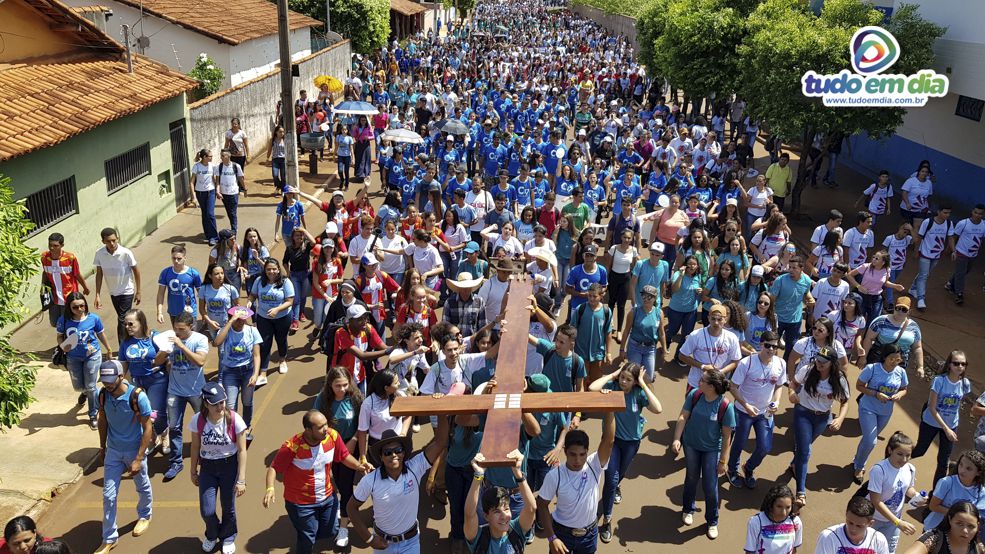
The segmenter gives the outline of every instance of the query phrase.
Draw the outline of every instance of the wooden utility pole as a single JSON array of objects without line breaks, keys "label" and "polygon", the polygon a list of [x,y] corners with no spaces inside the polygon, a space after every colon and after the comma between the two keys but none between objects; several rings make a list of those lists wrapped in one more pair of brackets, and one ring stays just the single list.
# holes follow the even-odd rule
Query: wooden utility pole
[{"label": "wooden utility pole", "polygon": [[285,129],[286,167],[285,183],[290,187],[299,187],[299,182],[295,122],[294,116],[293,83],[288,17],[288,0],[277,0],[281,87],[281,110],[283,122]]}]

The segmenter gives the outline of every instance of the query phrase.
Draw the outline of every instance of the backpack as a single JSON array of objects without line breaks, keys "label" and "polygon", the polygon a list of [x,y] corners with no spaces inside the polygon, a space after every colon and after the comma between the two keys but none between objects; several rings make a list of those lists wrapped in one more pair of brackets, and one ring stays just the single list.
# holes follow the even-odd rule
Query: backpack
[{"label": "backpack", "polygon": [[[226,433],[232,443],[236,443],[237,437],[235,429],[235,414],[230,410],[230,417],[226,417]],[[206,417],[200,413],[197,422],[197,427],[196,432],[201,436],[204,432]]]},{"label": "backpack", "polygon": [[[603,325],[606,329],[610,328],[611,324],[612,312],[610,308],[606,305],[602,303],[605,313],[605,320]],[[584,315],[584,313],[587,308],[588,303],[584,302],[575,309],[575,313],[577,314],[579,322]]]},{"label": "backpack", "polygon": [[[576,352],[572,351],[572,390],[575,386],[576,377],[575,366],[580,364],[583,365],[585,364],[579,355]],[[556,348],[549,351],[543,358],[543,367],[545,368],[556,353]]]},{"label": "backpack", "polygon": [[[723,425],[723,419],[730,402],[724,395],[721,395],[721,401],[719,406],[717,419],[720,427]],[[696,406],[701,395],[702,394],[699,389],[693,389],[690,400],[690,410],[692,413]]]},{"label": "backpack", "polygon": [[[479,527],[479,531],[475,548],[471,551],[475,554],[488,554],[491,540],[491,535],[488,523],[487,524]],[[523,553],[526,545],[526,541],[525,537],[518,533],[510,526],[507,533],[507,539],[513,550],[517,554]]]},{"label": "backpack", "polygon": [[[133,389],[130,395],[129,402],[129,406],[134,415],[134,423],[139,420],[140,413],[138,403],[139,395],[145,392],[142,388],[130,385]],[[107,393],[105,387],[98,392],[98,399],[99,411],[106,413],[105,412],[106,395]]]},{"label": "backpack", "polygon": [[[322,353],[331,358],[334,353],[336,332],[345,325],[345,318],[342,318],[337,321],[325,324],[319,336],[318,343],[319,348]],[[338,365],[342,353],[341,352],[333,364]]]}]

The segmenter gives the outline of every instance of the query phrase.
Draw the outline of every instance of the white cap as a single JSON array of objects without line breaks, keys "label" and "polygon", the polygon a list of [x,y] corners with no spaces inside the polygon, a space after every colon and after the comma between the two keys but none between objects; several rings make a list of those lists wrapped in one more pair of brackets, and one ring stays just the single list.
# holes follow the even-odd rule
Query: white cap
[{"label": "white cap", "polygon": [[660,253],[664,253],[665,249],[665,245],[659,241],[654,241],[649,244],[649,250],[653,252]]},{"label": "white cap", "polygon": [[330,221],[326,223],[324,231],[327,234],[338,234],[339,231],[337,223],[334,221]]},{"label": "white cap", "polygon": [[764,276],[764,267],[760,265],[754,265],[751,269],[751,276],[762,277]]},{"label": "white cap", "polygon": [[726,200],[726,205],[737,206],[738,206],[738,201],[735,197],[731,197]]},{"label": "white cap", "polygon": [[362,257],[361,262],[364,265],[370,266],[379,264],[379,261],[374,254],[370,252],[366,252]]},{"label": "white cap", "polygon": [[347,317],[350,319],[356,319],[362,317],[368,313],[367,309],[361,304],[355,303],[347,309]]}]

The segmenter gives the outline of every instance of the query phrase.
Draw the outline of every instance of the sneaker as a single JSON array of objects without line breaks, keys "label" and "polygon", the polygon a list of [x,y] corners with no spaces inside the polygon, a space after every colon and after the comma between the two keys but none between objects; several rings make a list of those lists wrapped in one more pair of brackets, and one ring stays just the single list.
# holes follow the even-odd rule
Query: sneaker
[{"label": "sneaker", "polygon": [[162,443],[160,451],[161,451],[162,455],[166,456],[170,454],[171,452],[170,441],[166,441]]},{"label": "sneaker", "polygon": [[290,330],[291,332],[295,332],[299,330],[300,324],[298,320],[293,320],[290,325]]},{"label": "sneaker", "polygon": [[953,293],[954,291],[952,285],[950,281],[946,281],[948,282],[945,282],[945,289],[949,292]]},{"label": "sneaker", "polygon": [[927,305],[925,301],[926,300],[922,298],[917,300],[917,308],[920,310],[925,310],[927,309]]},{"label": "sneaker", "polygon": [[729,470],[726,474],[727,479],[732,486],[738,488],[742,488],[745,486],[745,482],[743,478],[737,473],[739,472]]},{"label": "sneaker", "polygon": [[612,539],[611,522],[607,521],[599,527],[599,536],[600,540],[604,543],[609,543]]},{"label": "sneaker", "polygon": [[621,487],[617,486],[614,495],[614,504],[620,504],[622,501]]},{"label": "sneaker", "polygon": [[98,420],[95,418],[91,418],[89,421],[89,426],[91,430],[98,430]]},{"label": "sneaker", "polygon": [[248,443],[253,441],[255,437],[254,436],[253,429],[254,428],[250,427],[247,430],[246,435],[246,439]]},{"label": "sneaker", "polygon": [[106,554],[116,547],[116,542],[111,543],[103,543],[93,554]]},{"label": "sneaker", "polygon": [[208,245],[211,246],[216,246],[218,242],[218,240],[216,239],[211,239],[208,241]]},{"label": "sneaker", "polygon": [[258,388],[264,386],[268,384],[268,380],[266,375],[266,371],[260,373],[260,375],[257,380],[255,384],[255,388]]},{"label": "sneaker", "polygon": [[421,431],[421,426],[418,424],[413,424],[411,429],[413,433],[420,433]]},{"label": "sneaker", "polygon": [[717,525],[709,525],[707,531],[707,535],[709,539],[713,540],[717,538],[719,533],[718,534],[718,530]]},{"label": "sneaker", "polygon": [[151,522],[151,518],[140,518],[136,524],[132,532],[132,536],[138,537],[145,533],[149,526]]},{"label": "sneaker", "polygon": [[234,554],[236,551],[235,541],[234,543],[233,541],[223,542],[221,550],[222,554]]},{"label": "sneaker", "polygon": [[963,304],[964,300],[964,298],[963,294],[957,294],[954,299],[955,303],[955,304],[959,305]]},{"label": "sneaker", "polygon": [[218,541],[214,539],[210,539],[204,536],[201,541],[202,543],[202,550],[205,552],[210,552],[210,553],[214,550],[216,546]]},{"label": "sneaker", "polygon": [[335,542],[336,547],[342,549],[347,547],[349,543],[348,529],[345,527],[340,527]]},{"label": "sneaker", "polygon": [[689,526],[693,524],[693,513],[688,512],[684,512],[682,518],[683,524]]},{"label": "sneaker", "polygon": [[302,311],[299,316],[299,321],[302,322],[307,322],[308,320],[305,314]]},{"label": "sneaker", "polygon": [[183,469],[183,464],[179,463],[172,463],[164,476],[164,480],[167,481],[173,480]]},{"label": "sneaker", "polygon": [[77,402],[78,405],[81,406],[85,404],[87,400],[87,393],[83,392],[79,394],[79,396]]},{"label": "sneaker", "polygon": [[286,362],[287,361],[281,361],[278,368],[278,372],[281,374],[286,374],[288,371],[288,366]]},{"label": "sneaker", "polygon": [[753,473],[744,470],[744,476],[745,474],[744,483],[745,487],[749,489],[755,489],[758,482],[758,480],[754,477]]}]

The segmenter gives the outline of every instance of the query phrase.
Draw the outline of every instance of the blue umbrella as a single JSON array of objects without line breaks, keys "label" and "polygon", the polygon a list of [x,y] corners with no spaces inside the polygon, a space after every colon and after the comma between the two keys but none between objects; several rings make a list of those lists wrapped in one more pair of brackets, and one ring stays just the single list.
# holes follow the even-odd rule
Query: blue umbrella
[{"label": "blue umbrella", "polygon": [[379,113],[377,109],[371,103],[360,101],[345,101],[334,108],[334,113],[356,115],[375,115]]}]

